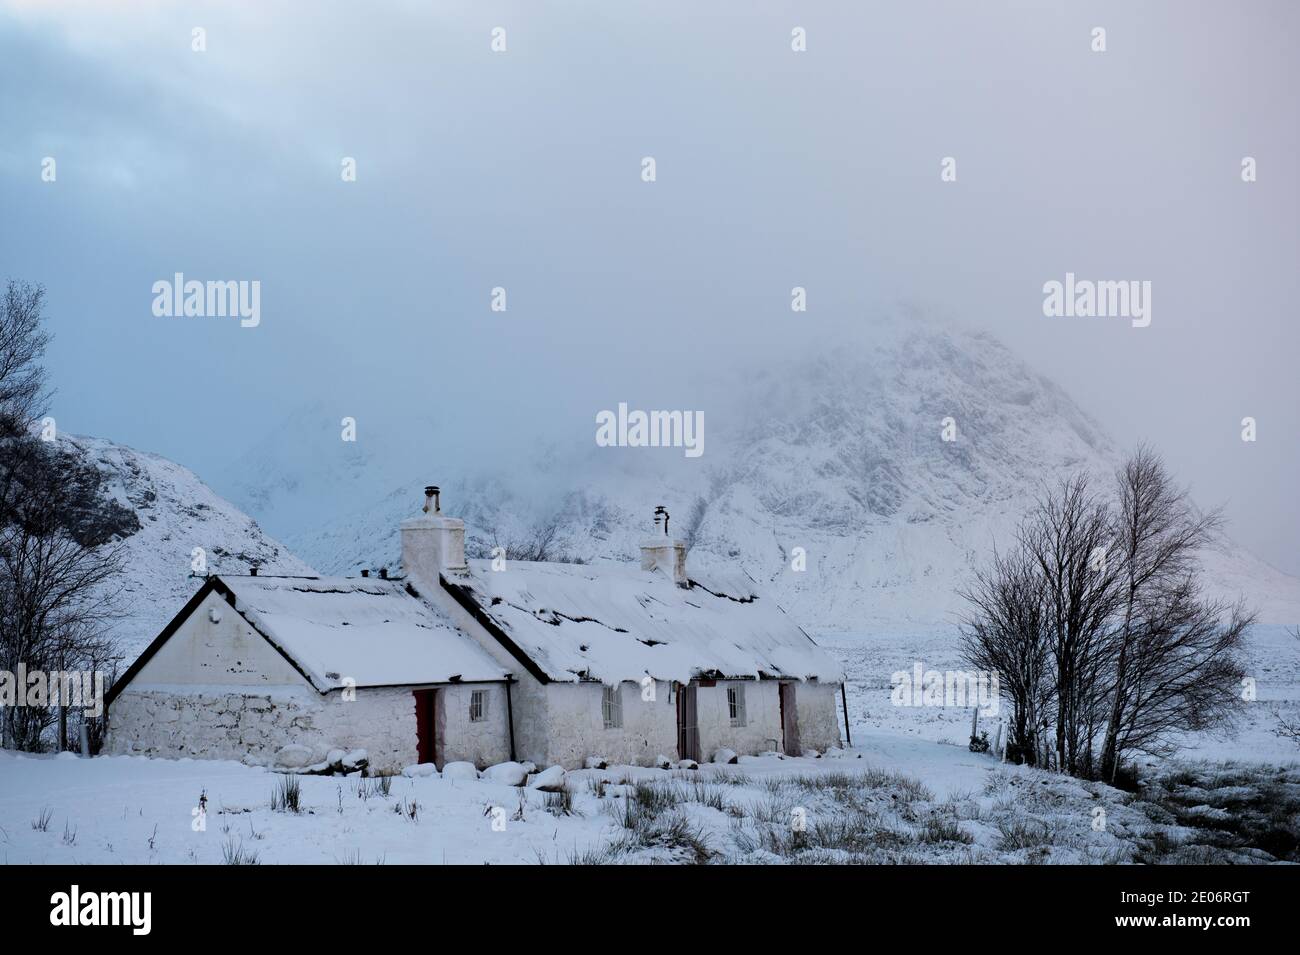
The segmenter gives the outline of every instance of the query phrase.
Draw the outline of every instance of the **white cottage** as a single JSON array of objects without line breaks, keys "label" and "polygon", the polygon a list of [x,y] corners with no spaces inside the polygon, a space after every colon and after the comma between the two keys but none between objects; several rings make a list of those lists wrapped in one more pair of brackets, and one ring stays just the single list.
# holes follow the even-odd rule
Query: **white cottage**
[{"label": "white cottage", "polygon": [[642,544],[640,567],[521,562],[465,561],[463,521],[440,514],[438,488],[429,487],[423,513],[401,524],[403,578],[212,577],[108,693],[109,752],[238,759],[288,768],[337,762],[339,754],[364,749],[372,772],[394,772],[409,764],[466,760],[482,766],[512,758],[573,769],[592,756],[647,766],[657,758],[708,760],[723,748],[744,754],[772,750],[793,754],[840,745],[841,669],[778,607],[759,595],[748,577],[688,574],[685,544],[658,533]]}]

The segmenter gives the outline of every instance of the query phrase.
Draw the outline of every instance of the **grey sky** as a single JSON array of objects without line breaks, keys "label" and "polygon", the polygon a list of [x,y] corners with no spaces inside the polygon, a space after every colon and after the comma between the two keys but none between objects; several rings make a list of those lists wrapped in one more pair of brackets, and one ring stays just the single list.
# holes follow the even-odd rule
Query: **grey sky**
[{"label": "grey sky", "polygon": [[[50,355],[60,426],[161,452],[203,473],[217,469],[293,409],[317,397],[374,414],[437,409],[436,367],[450,393],[473,396],[474,418],[459,423],[487,448],[554,431],[626,396],[671,394],[716,363],[778,354],[792,343],[827,339],[900,302],[994,332],[1067,390],[1123,444],[1151,439],[1206,503],[1228,501],[1234,536],[1283,569],[1300,573],[1298,342],[1297,44],[1300,10],[1294,3],[610,3],[92,3],[0,3],[0,275],[45,283],[57,338]],[[1153,324],[1043,318],[1041,285],[1070,271],[1092,278],[1152,281]],[[193,279],[260,279],[263,324],[154,318],[150,285],[180,270]],[[791,315],[790,286],[809,288],[810,312]],[[488,291],[506,286],[510,312],[490,313]],[[957,157],[958,182],[939,182],[941,157]],[[1240,181],[1241,157],[1257,157],[1259,182]],[[358,182],[340,182],[341,157],[357,158]],[[808,53],[790,52],[792,27],[807,28]],[[659,181],[641,183],[638,163],[654,155]],[[1241,442],[1240,420],[1258,418],[1259,441]],[[508,53],[489,51],[494,26],[507,28]],[[1108,52],[1090,52],[1092,27],[1106,27]],[[57,183],[40,181],[42,157],[57,158]],[[192,27],[207,29],[207,53],[191,52]]]}]

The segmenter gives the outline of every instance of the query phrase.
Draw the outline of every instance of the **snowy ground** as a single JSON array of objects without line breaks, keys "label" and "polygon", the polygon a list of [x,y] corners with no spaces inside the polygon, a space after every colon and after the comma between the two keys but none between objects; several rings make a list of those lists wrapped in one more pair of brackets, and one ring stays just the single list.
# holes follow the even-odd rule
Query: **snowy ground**
[{"label": "snowy ground", "polygon": [[[1116,827],[1143,821],[1120,804],[1122,793],[1011,767],[955,747],[880,734],[839,758],[797,759],[746,757],[732,767],[707,765],[695,771],[621,767],[568,773],[568,797],[481,780],[395,777],[388,795],[378,791],[378,781],[352,777],[302,777],[300,812],[274,811],[271,798],[285,777],[236,763],[115,757],[90,759],[0,753],[0,860],[9,863],[221,863],[237,853],[252,854],[259,863],[561,863],[577,861],[791,861],[802,852],[841,854],[850,861],[933,861],[965,860],[973,854],[1016,861],[997,820],[1011,813],[1017,792],[1058,801],[1068,809],[1052,808],[1052,831],[1069,831],[1059,851],[1062,859],[1104,861],[1124,846],[1123,836],[1091,831],[1091,808],[1106,804]],[[192,822],[201,792],[209,799],[205,831],[193,831]],[[905,764],[916,782],[881,769]],[[800,809],[807,826],[802,834],[792,822]]]},{"label": "snowy ground", "polygon": [[[857,742],[856,726],[868,727],[922,740],[966,745],[972,716],[969,709],[934,707],[897,707],[891,701],[891,676],[898,671],[911,672],[918,661],[928,670],[962,670],[956,634],[950,627],[916,627],[885,634],[874,630],[869,636],[846,633],[822,633],[816,640],[841,662],[847,675],[849,711]],[[1282,764],[1300,759],[1300,747],[1274,733],[1281,716],[1300,722],[1300,641],[1289,635],[1284,626],[1260,625],[1253,630],[1247,648],[1247,672],[1256,680],[1257,700],[1248,706],[1241,721],[1232,732],[1216,736],[1200,734],[1185,740],[1180,759],[1235,760]],[[980,727],[995,736],[996,721],[984,721]]]},{"label": "snowy ground", "polygon": [[[287,777],[238,763],[117,757],[33,756],[0,751],[0,862],[11,864],[228,864],[238,858],[259,864],[386,864],[741,863],[989,862],[1115,863],[1133,861],[1259,861],[1294,855],[1300,770],[1253,767],[1231,774],[1217,768],[1178,772],[1150,797],[997,761],[962,747],[886,731],[859,732],[858,747],[821,758],[741,757],[738,764],[673,770],[617,766],[568,773],[562,793],[546,793],[478,778],[394,777],[385,793],[379,780],[359,777],[302,777],[298,812],[272,807]],[[207,799],[206,829],[196,832],[193,815],[202,793]],[[1250,812],[1250,832],[1231,820]]]},{"label": "snowy ground", "polygon": [[[1300,751],[1272,733],[1279,714],[1300,715],[1300,646],[1279,627],[1264,627],[1253,637],[1249,660],[1260,691],[1233,739],[1192,739],[1179,764],[1166,767],[1160,783],[1138,795],[1007,764],[968,750],[969,709],[892,706],[890,676],[917,663],[937,670],[961,668],[950,631],[931,629],[863,640],[844,634],[819,637],[847,670],[854,748],[821,758],[741,757],[739,764],[678,771],[619,766],[568,773],[562,795],[478,779],[395,776],[386,794],[377,780],[354,777],[301,777],[301,812],[273,811],[272,799],[285,777],[239,763],[114,757],[35,756],[0,751],[0,863],[217,864],[242,855],[260,863],[437,864],[606,862],[984,862],[1263,861],[1294,856],[1300,805]],[[207,796],[206,831],[191,827],[201,793]],[[1234,768],[1193,762],[1238,760]]]}]

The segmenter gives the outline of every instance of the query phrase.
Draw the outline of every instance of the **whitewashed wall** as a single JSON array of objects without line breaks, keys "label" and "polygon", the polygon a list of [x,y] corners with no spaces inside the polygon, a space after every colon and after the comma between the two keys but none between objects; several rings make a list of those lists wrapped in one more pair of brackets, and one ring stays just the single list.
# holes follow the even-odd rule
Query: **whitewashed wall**
[{"label": "whitewashed wall", "polygon": [[285,686],[306,687],[310,686],[299,672],[216,592],[208,595],[200,605],[145,665],[133,680],[133,685],[201,685],[267,687]]},{"label": "whitewashed wall", "polygon": [[[340,690],[321,695],[220,597],[212,593],[158,651],[110,706],[107,751],[175,758],[237,759],[256,765],[304,766],[323,761],[330,750],[366,749],[373,772],[395,772],[417,761],[417,726],[412,688],[357,688],[355,700],[345,700]],[[436,719],[440,730],[441,759],[470,761],[482,766],[510,758],[504,685],[463,685],[439,687]],[[470,692],[475,688],[488,690],[488,717],[479,723],[469,721]]]},{"label": "whitewashed wall", "polygon": [[[510,759],[506,690],[503,684],[483,685],[462,684],[438,687],[436,698],[440,762],[468,761],[481,768]],[[474,723],[470,718],[471,692],[479,689],[486,693],[487,708],[484,720]],[[411,757],[405,765],[415,762],[415,720],[412,694],[408,689],[403,691],[412,702],[410,721],[411,733]],[[364,694],[378,691],[358,689],[358,702]]]},{"label": "whitewashed wall", "polygon": [[[613,762],[649,766],[659,754],[677,760],[677,703],[668,683],[656,683],[654,702],[644,701],[639,683],[622,683],[623,728],[604,729],[601,686],[596,684],[538,684],[530,678],[531,690],[515,686],[516,727],[528,727],[516,735],[519,757],[541,764],[579,768],[588,756],[602,756]],[[774,681],[719,681],[715,686],[696,689],[701,756],[709,761],[720,748],[730,749],[739,754],[755,754],[781,746],[782,734],[778,683]],[[838,685],[798,684],[795,692],[802,747],[822,750],[840,744],[838,713]],[[747,717],[743,726],[732,726],[726,691],[727,686],[744,684]]]},{"label": "whitewashed wall", "polygon": [[[781,751],[782,733],[778,683],[771,681],[718,681],[715,686],[697,688],[697,703],[701,756],[704,760],[712,760],[716,751],[723,748],[730,749],[739,754],[753,754],[769,750]],[[745,695],[746,715],[744,726],[732,726],[727,698],[727,687],[741,687]]]},{"label": "whitewashed wall", "polygon": [[545,737],[541,742],[541,758],[527,757],[541,764],[558,764],[570,769],[580,767],[588,756],[601,756],[613,762],[634,765],[652,765],[658,754],[677,759],[676,704],[670,697],[668,683],[657,682],[653,701],[644,701],[640,684],[625,682],[620,688],[623,705],[623,726],[605,730],[602,706],[602,685],[589,683],[575,684],[550,683],[544,687]]},{"label": "whitewashed wall", "polygon": [[796,705],[801,747],[823,751],[831,747],[842,745],[840,726],[840,684],[799,683],[796,688]]}]

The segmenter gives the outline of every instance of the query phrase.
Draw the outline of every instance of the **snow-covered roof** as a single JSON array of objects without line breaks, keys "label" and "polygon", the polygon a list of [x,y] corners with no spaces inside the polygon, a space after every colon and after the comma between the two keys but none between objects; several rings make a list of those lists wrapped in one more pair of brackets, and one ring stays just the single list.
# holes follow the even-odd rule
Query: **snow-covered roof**
[{"label": "snow-covered roof", "polygon": [[608,683],[645,678],[685,682],[697,677],[738,678],[794,678],[841,682],[841,667],[777,606],[759,595],[748,577],[694,577],[685,588],[658,571],[642,571],[635,565],[586,565],[513,561],[500,571],[492,571],[491,562],[474,560],[467,574],[447,575],[445,586],[467,597],[549,680],[561,681],[592,679]]},{"label": "snow-covered roof", "polygon": [[292,659],[316,687],[323,691],[344,686],[344,678],[352,678],[359,687],[503,680],[507,671],[470,637],[455,627],[440,611],[407,592],[400,581],[332,577],[250,577],[221,576],[220,581],[234,596],[236,609],[254,627]]}]

